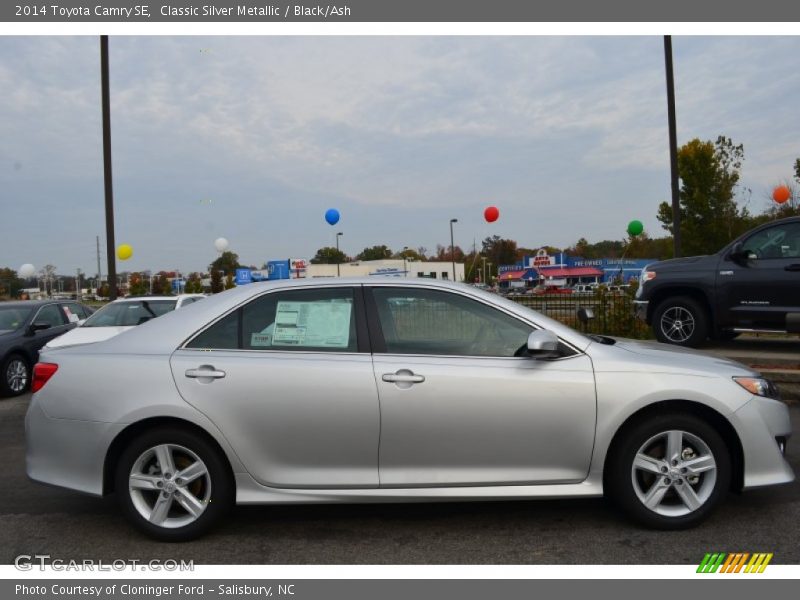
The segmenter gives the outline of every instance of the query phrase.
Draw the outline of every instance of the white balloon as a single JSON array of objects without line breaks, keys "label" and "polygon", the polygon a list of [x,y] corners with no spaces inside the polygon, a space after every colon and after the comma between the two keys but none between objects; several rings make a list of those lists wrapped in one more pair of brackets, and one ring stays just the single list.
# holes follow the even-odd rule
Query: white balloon
[{"label": "white balloon", "polygon": [[218,252],[223,252],[228,249],[229,243],[227,239],[223,237],[215,239],[214,246]]},{"label": "white balloon", "polygon": [[35,266],[29,263],[26,263],[21,266],[18,272],[22,278],[29,278],[33,276],[36,272]]}]

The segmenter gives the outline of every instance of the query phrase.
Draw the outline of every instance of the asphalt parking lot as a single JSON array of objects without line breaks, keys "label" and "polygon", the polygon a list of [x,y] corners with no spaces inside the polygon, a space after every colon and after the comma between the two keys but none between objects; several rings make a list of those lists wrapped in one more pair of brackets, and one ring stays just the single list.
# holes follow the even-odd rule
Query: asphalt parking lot
[{"label": "asphalt parking lot", "polygon": [[[601,499],[412,505],[290,506],[239,507],[213,534],[189,543],[172,545],[151,541],[129,527],[117,509],[115,498],[98,499],[29,482],[24,471],[24,415],[31,395],[0,400],[0,450],[4,459],[0,475],[0,563],[9,564],[20,554],[47,554],[61,560],[173,559],[194,560],[196,564],[629,564],[699,563],[706,551],[775,552],[773,563],[800,564],[800,482],[730,497],[708,522],[693,530],[677,532],[650,531],[631,524]],[[788,456],[796,472],[800,469],[800,451],[797,437],[789,443]],[[790,406],[794,431],[800,430],[800,405]]]}]

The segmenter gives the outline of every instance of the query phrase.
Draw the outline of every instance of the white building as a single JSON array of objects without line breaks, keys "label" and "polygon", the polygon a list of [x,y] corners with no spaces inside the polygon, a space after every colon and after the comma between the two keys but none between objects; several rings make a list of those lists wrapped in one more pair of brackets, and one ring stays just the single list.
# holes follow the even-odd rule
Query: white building
[{"label": "white building", "polygon": [[[399,277],[418,278],[422,277],[449,280],[453,280],[453,262],[427,262],[397,259],[386,259],[382,260],[360,261],[337,264],[313,264],[307,263],[305,270],[291,271],[290,277],[338,277],[392,276]],[[455,263],[455,280],[460,282],[464,281],[464,264]],[[265,271],[258,271],[265,279],[269,274]]]}]

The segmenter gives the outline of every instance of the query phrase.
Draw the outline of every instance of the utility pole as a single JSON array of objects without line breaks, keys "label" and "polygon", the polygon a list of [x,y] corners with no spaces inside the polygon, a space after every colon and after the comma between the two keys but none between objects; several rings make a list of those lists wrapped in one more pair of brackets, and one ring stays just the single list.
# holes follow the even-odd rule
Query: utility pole
[{"label": "utility pole", "polygon": [[76,300],[81,302],[82,298],[82,294],[81,275],[81,270],[82,269],[78,268],[76,274]]},{"label": "utility pole", "polygon": [[483,275],[482,283],[486,284],[486,258],[487,257],[483,256],[481,258],[483,263],[482,268],[482,277]]},{"label": "utility pole", "polygon": [[96,289],[100,287],[101,277],[100,249],[99,236],[96,236],[97,254],[97,270],[96,287],[95,292],[96,294]]},{"label": "utility pole", "polygon": [[453,274],[452,281],[456,281],[455,257],[454,256],[454,247],[453,224],[459,221],[455,218],[450,220],[451,245],[451,257]]},{"label": "utility pole", "polygon": [[681,256],[681,221],[679,191],[679,180],[677,160],[677,144],[675,98],[671,36],[666,35],[664,39],[666,78],[668,110],[669,143],[671,170],[671,182],[673,225],[674,257],[677,258]]},{"label": "utility pole", "polygon": [[108,35],[101,35],[101,83],[103,138],[104,172],[105,194],[106,238],[108,271],[109,300],[114,301],[117,297],[117,285],[114,230],[113,191],[112,178],[110,112],[109,66]]}]

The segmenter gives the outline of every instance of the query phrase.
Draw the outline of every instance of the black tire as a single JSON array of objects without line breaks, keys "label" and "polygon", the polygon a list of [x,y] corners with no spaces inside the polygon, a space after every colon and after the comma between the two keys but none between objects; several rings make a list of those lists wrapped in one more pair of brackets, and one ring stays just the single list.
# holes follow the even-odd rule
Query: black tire
[{"label": "black tire", "polygon": [[[31,368],[28,360],[20,354],[16,353],[11,353],[2,363],[2,367],[0,367],[0,395],[12,397],[20,395],[30,388],[31,378]],[[25,379],[19,388],[20,380],[16,377],[21,375]],[[24,375],[22,375],[19,369],[24,369]]]},{"label": "black tire", "polygon": [[[192,540],[206,533],[230,510],[235,500],[235,485],[226,459],[217,448],[203,436],[178,427],[159,427],[137,436],[123,451],[117,463],[115,473],[115,488],[122,511],[132,524],[147,535],[158,540],[168,542],[180,542]],[[185,486],[205,509],[195,518],[179,502],[180,493],[169,494],[165,491],[164,482],[170,480],[175,484],[181,471],[181,459],[187,467],[198,457],[208,473]],[[144,506],[161,498],[160,494],[169,499],[169,520],[177,524],[183,519],[196,519],[181,526],[162,526],[150,522],[140,511]],[[132,491],[129,484],[132,470],[142,464],[150,464],[150,476],[161,481],[161,491],[156,490]],[[155,448],[164,445],[174,447],[171,453],[176,473],[161,472],[154,453],[150,460],[140,460]]]},{"label": "black tire", "polygon": [[[620,443],[616,445],[606,461],[604,478],[606,495],[629,516],[647,527],[668,530],[686,529],[697,525],[707,518],[729,491],[732,473],[731,459],[729,449],[718,432],[704,420],[687,413],[664,413],[651,416],[634,423],[623,431]],[[684,461],[672,467],[674,471],[656,475],[644,470],[634,470],[634,460],[643,446],[656,437],[653,453],[658,456],[659,435],[670,431],[679,431],[683,433],[683,441],[680,445],[688,456],[687,461],[700,459],[708,450],[715,463],[715,469],[696,476],[698,480],[691,484],[690,476],[678,474]],[[651,485],[668,488],[659,504],[653,510],[644,504],[644,500],[653,490]],[[693,493],[695,498],[704,499],[698,507],[690,509],[679,494]],[[707,447],[702,449],[697,440],[701,441]],[[666,437],[662,443],[666,451]],[[697,452],[694,457],[689,456],[692,451]],[[668,487],[665,481],[671,481]],[[682,510],[689,513],[680,514]]]},{"label": "black tire", "polygon": [[653,315],[652,325],[655,336],[660,342],[695,348],[707,339],[709,330],[708,323],[709,317],[705,308],[696,299],[686,296],[680,296],[663,300],[657,307]]}]

